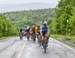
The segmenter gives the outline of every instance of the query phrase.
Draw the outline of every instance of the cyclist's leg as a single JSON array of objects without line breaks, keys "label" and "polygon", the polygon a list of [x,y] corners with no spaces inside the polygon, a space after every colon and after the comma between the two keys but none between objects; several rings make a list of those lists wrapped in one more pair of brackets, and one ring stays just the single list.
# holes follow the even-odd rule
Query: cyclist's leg
[{"label": "cyclist's leg", "polygon": [[35,32],[33,30],[32,38],[33,36],[33,41],[35,41]]},{"label": "cyclist's leg", "polygon": [[39,41],[40,36],[39,32],[37,32],[36,35],[36,36]]},{"label": "cyclist's leg", "polygon": [[46,43],[48,47],[49,37],[50,35],[47,31],[46,38]]},{"label": "cyclist's leg", "polygon": [[42,30],[42,36],[41,41],[42,39],[42,45],[43,45],[45,34],[44,30],[43,32]]},{"label": "cyclist's leg", "polygon": [[40,42],[41,42],[41,35],[39,31],[38,34]]}]

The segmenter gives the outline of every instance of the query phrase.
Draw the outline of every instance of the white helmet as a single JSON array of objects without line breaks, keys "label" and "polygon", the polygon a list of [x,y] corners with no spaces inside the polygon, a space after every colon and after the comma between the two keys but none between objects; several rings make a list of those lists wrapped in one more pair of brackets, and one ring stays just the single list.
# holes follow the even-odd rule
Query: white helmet
[{"label": "white helmet", "polygon": [[31,26],[27,26],[27,29],[31,28],[29,27]]},{"label": "white helmet", "polygon": [[43,24],[47,24],[47,20],[46,22],[45,20]]}]

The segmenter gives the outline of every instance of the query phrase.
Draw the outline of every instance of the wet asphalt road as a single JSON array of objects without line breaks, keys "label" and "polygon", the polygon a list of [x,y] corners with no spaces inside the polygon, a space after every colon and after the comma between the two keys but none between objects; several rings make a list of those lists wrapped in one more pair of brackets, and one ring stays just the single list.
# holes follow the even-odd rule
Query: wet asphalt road
[{"label": "wet asphalt road", "polygon": [[45,53],[43,52],[43,48],[40,46],[39,45],[36,41],[35,43],[31,40],[29,41],[28,42],[24,36],[23,40],[20,40],[19,37],[13,37],[11,38],[10,38],[6,40],[1,40],[0,43],[0,58],[75,58],[75,49],[72,48],[67,45],[60,42],[54,39],[50,38],[47,50],[47,53]]}]

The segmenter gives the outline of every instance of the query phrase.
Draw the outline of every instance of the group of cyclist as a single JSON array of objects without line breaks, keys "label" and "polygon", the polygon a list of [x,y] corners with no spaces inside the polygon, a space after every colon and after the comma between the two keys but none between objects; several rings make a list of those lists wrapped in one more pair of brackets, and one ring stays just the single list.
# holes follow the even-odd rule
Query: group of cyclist
[{"label": "group of cyclist", "polygon": [[[40,42],[43,46],[43,42],[45,41],[47,45],[48,44],[50,33],[49,34],[49,29],[47,23],[47,21],[44,21],[42,25],[33,25],[32,27],[28,26],[27,27],[25,30],[25,35],[26,35],[28,40],[29,40],[30,35],[34,42],[36,41],[36,37],[39,41],[39,44]],[[21,31],[22,31],[22,30],[21,29]],[[45,39],[46,40],[44,40],[44,39]]]}]

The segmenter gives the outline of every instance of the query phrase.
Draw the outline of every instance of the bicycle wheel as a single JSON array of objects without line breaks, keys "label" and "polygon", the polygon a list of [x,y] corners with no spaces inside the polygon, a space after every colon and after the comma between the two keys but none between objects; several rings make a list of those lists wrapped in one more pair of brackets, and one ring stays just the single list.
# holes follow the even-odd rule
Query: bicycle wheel
[{"label": "bicycle wheel", "polygon": [[47,44],[45,43],[43,44],[44,52],[45,54],[47,49]]}]

